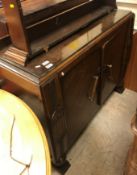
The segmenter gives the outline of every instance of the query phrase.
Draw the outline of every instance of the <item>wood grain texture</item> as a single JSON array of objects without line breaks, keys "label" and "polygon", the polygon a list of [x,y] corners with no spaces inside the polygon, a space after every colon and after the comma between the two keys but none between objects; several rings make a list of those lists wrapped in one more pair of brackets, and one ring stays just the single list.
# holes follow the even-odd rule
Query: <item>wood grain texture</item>
[{"label": "wood grain texture", "polygon": [[[25,103],[15,96],[14,95],[2,90],[0,90],[0,117],[1,115],[0,122],[0,136],[1,140],[0,145],[2,152],[2,156],[0,156],[0,162],[2,166],[2,171],[5,175],[10,173],[11,174],[23,174],[21,175],[27,174],[32,175],[37,174],[40,172],[41,175],[51,175],[50,156],[47,142],[44,131],[43,130],[39,121],[33,112]],[[26,129],[26,125],[27,123],[27,127]]]},{"label": "wood grain texture", "polygon": [[134,134],[134,140],[128,154],[128,158],[126,164],[125,171],[124,175],[137,175],[137,115],[136,113],[133,119],[132,118],[131,127]]},{"label": "wood grain texture", "polygon": [[126,88],[133,90],[137,92],[137,31],[135,31],[133,35],[133,44],[132,49],[131,56],[127,71],[125,79],[125,84]]}]

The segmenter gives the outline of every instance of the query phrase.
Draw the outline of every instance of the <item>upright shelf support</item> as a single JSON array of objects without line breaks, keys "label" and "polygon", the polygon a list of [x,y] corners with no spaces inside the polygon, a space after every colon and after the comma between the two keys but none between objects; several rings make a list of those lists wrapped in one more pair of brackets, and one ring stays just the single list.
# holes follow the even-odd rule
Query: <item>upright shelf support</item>
[{"label": "upright shelf support", "polygon": [[4,0],[1,2],[3,2],[6,18],[8,26],[9,33],[11,38],[11,40],[13,44],[16,48],[20,49],[25,52],[30,52],[30,46],[28,40],[27,33],[24,25],[23,16],[22,7],[21,9],[21,4],[20,0]]},{"label": "upright shelf support", "polygon": [[28,38],[26,27],[24,23],[23,17],[23,13],[20,0],[2,0],[3,5],[4,7],[5,15],[7,22],[9,33],[12,43],[12,45],[6,50],[4,54],[4,58],[11,61],[19,64],[24,66],[28,60],[35,56],[36,55],[38,55],[42,50],[35,51],[35,53],[33,52],[31,48],[31,44]]}]

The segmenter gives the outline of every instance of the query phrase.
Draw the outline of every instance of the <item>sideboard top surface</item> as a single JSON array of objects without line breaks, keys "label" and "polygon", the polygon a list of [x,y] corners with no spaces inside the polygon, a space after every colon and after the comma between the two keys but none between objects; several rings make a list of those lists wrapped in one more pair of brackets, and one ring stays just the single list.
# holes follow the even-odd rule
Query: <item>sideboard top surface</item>
[{"label": "sideboard top surface", "polygon": [[[43,79],[47,80],[49,76],[53,76],[56,72],[60,71],[63,67],[71,63],[76,58],[78,54],[82,53],[82,52],[85,47],[86,46],[90,45],[94,45],[96,44],[96,40],[94,39],[99,39],[102,34],[107,34],[109,30],[116,26],[117,23],[121,21],[125,18],[131,15],[131,12],[127,11],[120,10],[116,10],[111,13],[98,20],[94,23],[90,25],[86,28],[77,33],[49,50],[47,48],[47,52],[44,54],[31,61],[24,67],[15,63],[11,63],[4,60],[1,55],[0,63],[0,67],[2,67],[14,72],[15,72],[21,76],[31,79],[32,76],[32,81],[34,81],[37,79],[40,83]],[[45,38],[43,38],[38,41],[34,44],[36,48],[37,47],[42,43],[46,43],[47,38],[46,39],[46,35]],[[52,37],[53,36],[49,36],[47,37]],[[64,31],[59,31],[62,32]]]}]

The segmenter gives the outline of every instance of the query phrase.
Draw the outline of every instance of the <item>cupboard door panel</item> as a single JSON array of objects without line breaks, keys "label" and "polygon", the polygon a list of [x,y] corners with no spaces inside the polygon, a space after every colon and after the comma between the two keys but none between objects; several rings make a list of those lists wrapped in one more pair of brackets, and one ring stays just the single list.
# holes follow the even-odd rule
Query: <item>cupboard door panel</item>
[{"label": "cupboard door panel", "polygon": [[61,84],[63,97],[64,105],[65,112],[69,130],[69,141],[71,146],[72,142],[76,139],[86,126],[92,118],[95,113],[99,107],[97,103],[98,95],[98,87],[99,75],[100,57],[100,53],[98,50],[93,53],[88,53],[87,55],[83,57],[81,61],[72,67],[68,70],[64,70],[64,76],[62,76],[60,80]]},{"label": "cupboard door panel", "polygon": [[121,28],[114,32],[102,46],[102,81],[101,98],[100,100],[102,104],[106,99],[112,92],[116,86],[119,82],[121,74],[122,65],[124,60],[124,51],[126,44],[126,37],[128,30],[127,24],[125,24],[121,26]]}]

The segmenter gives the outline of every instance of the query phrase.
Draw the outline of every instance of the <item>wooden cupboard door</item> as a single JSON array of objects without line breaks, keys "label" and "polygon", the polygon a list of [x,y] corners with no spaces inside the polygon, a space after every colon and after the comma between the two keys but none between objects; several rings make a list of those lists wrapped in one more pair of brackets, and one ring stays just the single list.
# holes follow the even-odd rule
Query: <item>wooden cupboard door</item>
[{"label": "wooden cupboard door", "polygon": [[86,55],[79,58],[79,62],[74,65],[63,70],[60,74],[60,81],[62,90],[64,106],[66,119],[66,120],[68,124],[69,146],[73,143],[83,130],[93,117],[99,107],[97,103],[98,97],[98,87],[100,67],[100,52],[97,50],[92,53],[90,50]]},{"label": "wooden cupboard door", "polygon": [[122,65],[123,66],[125,64],[124,59],[124,54],[127,43],[127,41],[128,23],[126,23],[123,25],[110,35],[107,39],[102,46],[102,64],[101,83],[101,90],[100,103],[102,104],[112,92],[116,86],[119,82],[120,81],[123,69]]}]

